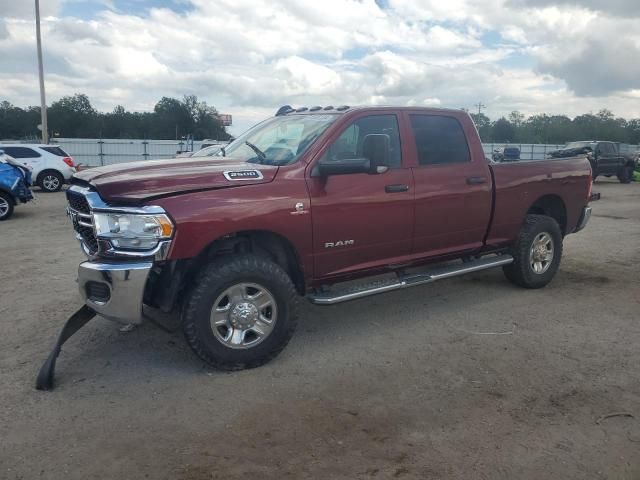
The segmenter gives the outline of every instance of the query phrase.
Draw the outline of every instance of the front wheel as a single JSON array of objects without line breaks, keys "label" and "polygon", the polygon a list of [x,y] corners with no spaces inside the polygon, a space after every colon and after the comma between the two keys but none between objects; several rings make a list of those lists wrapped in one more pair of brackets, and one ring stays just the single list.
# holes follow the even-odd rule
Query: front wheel
[{"label": "front wheel", "polygon": [[620,182],[620,183],[627,184],[631,182],[633,178],[634,167],[632,166],[626,166],[621,169],[617,176]]},{"label": "front wheel", "polygon": [[265,258],[252,255],[239,255],[216,261],[204,268],[190,294],[183,310],[183,332],[192,350],[207,363],[222,370],[237,370],[259,366],[276,357],[288,343],[296,327],[298,299],[297,293],[287,273],[278,265]]},{"label": "front wheel", "polygon": [[504,273],[508,280],[521,287],[534,289],[546,286],[553,278],[558,270],[562,254],[563,242],[562,234],[559,225],[553,218],[543,215],[527,215],[525,221],[515,245],[513,246],[512,251],[514,262],[503,267]]},{"label": "front wheel", "polygon": [[6,220],[11,217],[13,213],[14,205],[13,198],[5,192],[0,192],[0,221]]}]

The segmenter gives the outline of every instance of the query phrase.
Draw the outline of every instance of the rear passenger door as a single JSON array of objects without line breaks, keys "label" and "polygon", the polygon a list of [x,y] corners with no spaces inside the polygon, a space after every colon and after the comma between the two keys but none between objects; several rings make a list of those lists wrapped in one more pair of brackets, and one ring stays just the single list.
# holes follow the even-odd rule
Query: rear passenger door
[{"label": "rear passenger door", "polygon": [[[482,246],[490,219],[492,202],[492,181],[487,163],[481,151],[477,135],[470,121],[466,133],[457,116],[445,112],[436,114],[408,113],[408,120],[413,137],[410,143],[412,148],[415,189],[415,214],[413,254],[428,257],[432,257],[473,250]],[[474,145],[474,156],[466,138],[473,138],[478,145]]]}]

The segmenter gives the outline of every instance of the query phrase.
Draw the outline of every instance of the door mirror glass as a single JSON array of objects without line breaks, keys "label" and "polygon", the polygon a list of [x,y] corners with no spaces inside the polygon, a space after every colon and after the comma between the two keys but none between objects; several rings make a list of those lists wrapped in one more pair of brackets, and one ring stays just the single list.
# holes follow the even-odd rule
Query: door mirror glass
[{"label": "door mirror glass", "polygon": [[344,159],[332,161],[327,161],[323,159],[318,163],[313,175],[327,177],[325,176],[352,174],[361,173],[371,173],[372,168],[370,160],[365,158],[353,158],[351,159]]}]

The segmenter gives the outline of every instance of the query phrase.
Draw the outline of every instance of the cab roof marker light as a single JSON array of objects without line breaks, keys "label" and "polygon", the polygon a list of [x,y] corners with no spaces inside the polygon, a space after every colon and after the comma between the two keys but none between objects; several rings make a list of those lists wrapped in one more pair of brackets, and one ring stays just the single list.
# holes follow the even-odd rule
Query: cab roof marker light
[{"label": "cab roof marker light", "polygon": [[344,105],[336,108],[337,111],[341,111],[348,110],[350,107],[348,105]]},{"label": "cab roof marker light", "polygon": [[317,111],[322,109],[322,107],[320,106],[314,106],[309,109],[310,113],[311,112]]},{"label": "cab roof marker light", "polygon": [[284,105],[278,109],[275,115],[276,116],[281,116],[296,111],[289,105]]},{"label": "cab roof marker light", "polygon": [[328,106],[324,107],[324,110],[332,110],[335,108],[332,106]]},{"label": "cab roof marker light", "polygon": [[306,107],[301,107],[297,109],[296,108],[295,112],[304,112],[308,110],[310,110]]}]

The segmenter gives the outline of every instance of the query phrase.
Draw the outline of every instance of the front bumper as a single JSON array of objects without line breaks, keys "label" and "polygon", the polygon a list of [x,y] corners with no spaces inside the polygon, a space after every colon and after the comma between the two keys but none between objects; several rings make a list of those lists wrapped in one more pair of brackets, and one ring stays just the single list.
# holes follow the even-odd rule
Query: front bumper
[{"label": "front bumper", "polygon": [[152,261],[98,263],[89,261],[80,263],[78,270],[78,282],[80,294],[88,307],[107,319],[123,323],[140,324],[143,320],[142,314],[144,290],[149,273],[153,265]]},{"label": "front bumper", "polygon": [[591,216],[592,212],[592,208],[588,206],[584,207],[577,226],[573,233],[578,232],[585,228]]}]

